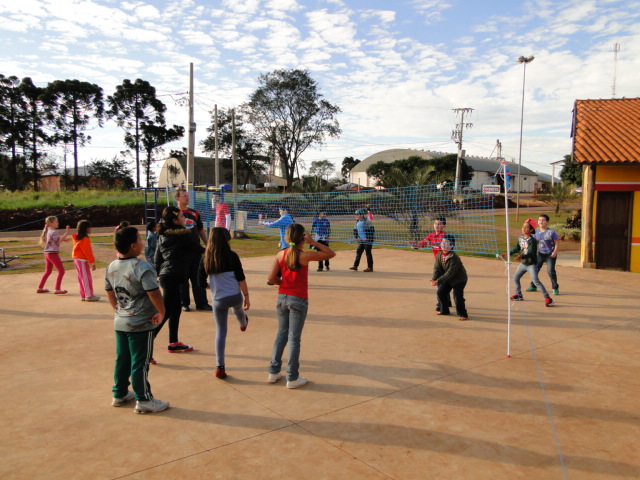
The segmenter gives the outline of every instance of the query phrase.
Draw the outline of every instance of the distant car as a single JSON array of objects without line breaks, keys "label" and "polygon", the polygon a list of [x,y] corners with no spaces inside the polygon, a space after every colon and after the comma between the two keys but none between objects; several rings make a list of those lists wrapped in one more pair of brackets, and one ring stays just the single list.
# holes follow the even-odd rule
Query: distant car
[{"label": "distant car", "polygon": [[578,187],[576,188],[575,188],[574,192],[577,194],[582,194],[583,192],[582,187]]}]

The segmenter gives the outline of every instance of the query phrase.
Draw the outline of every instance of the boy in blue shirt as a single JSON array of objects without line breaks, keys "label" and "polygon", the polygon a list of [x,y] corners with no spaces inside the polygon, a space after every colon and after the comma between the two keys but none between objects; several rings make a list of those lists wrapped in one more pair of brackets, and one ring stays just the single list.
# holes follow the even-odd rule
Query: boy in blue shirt
[{"label": "boy in blue shirt", "polygon": [[368,213],[364,210],[360,209],[355,212],[356,216],[356,226],[354,230],[354,235],[357,239],[358,243],[358,247],[356,253],[353,266],[348,268],[357,272],[362,254],[365,253],[367,262],[367,268],[362,271],[367,272],[373,272],[373,258],[372,254],[373,234],[373,229],[370,221],[364,217]]},{"label": "boy in blue shirt", "polygon": [[[114,323],[116,338],[116,355],[112,406],[119,407],[136,398],[135,412],[142,414],[159,412],[167,409],[170,405],[153,397],[148,379],[149,366],[153,351],[154,330],[162,321],[165,311],[162,296],[159,289],[154,267],[146,261],[136,258],[144,251],[144,244],[136,227],[126,227],[117,231],[115,237],[115,245],[120,256],[107,267],[105,275],[105,288],[108,300],[115,311]],[[128,390],[130,377],[133,392]]]},{"label": "boy in blue shirt", "polygon": [[[330,221],[326,217],[326,213],[322,211],[318,213],[318,217],[313,220],[312,225],[312,231],[317,242],[325,246],[329,247],[329,239],[331,230]],[[324,261],[324,266],[327,272],[330,270],[330,264],[328,259]],[[317,271],[323,271],[323,262],[319,261]]]},{"label": "boy in blue shirt", "polygon": [[[546,263],[547,267],[547,272],[552,284],[552,290],[554,295],[559,295],[559,286],[557,280],[557,276],[555,268],[559,244],[559,239],[555,230],[548,228],[549,218],[547,214],[541,214],[538,219],[539,228],[535,231],[535,237],[538,242],[538,255],[536,267],[539,275],[542,265]],[[536,285],[532,282],[526,291],[537,291]]]}]

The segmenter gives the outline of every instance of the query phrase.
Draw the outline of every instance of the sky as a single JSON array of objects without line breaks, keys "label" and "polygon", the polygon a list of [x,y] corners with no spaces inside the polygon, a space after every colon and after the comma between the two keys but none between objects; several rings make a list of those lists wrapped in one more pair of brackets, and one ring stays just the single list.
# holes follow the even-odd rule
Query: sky
[{"label": "sky", "polygon": [[[303,153],[307,169],[312,161],[328,159],[339,169],[344,157],[364,158],[390,148],[412,148],[454,153],[458,150],[451,133],[460,119],[453,109],[472,108],[464,122],[473,124],[463,130],[463,148],[468,155],[494,157],[497,139],[502,143],[502,156],[517,162],[520,155],[520,125],[523,118],[522,165],[539,172],[552,173],[550,164],[571,153],[572,110],[575,99],[612,98],[615,77],[615,97],[640,97],[640,0],[482,0],[167,0],[127,1],[103,0],[0,0],[0,74],[31,78],[40,87],[53,80],[74,79],[96,83],[110,96],[123,80],[141,78],[151,83],[167,107],[166,123],[188,126],[186,101],[189,84],[189,65],[193,62],[196,130],[196,155],[204,155],[199,144],[205,138],[214,105],[224,109],[240,107],[257,87],[259,75],[278,69],[307,69],[325,99],[339,106],[340,137]],[[92,127],[92,142],[80,150],[80,164],[112,158],[124,149],[123,132],[111,121],[104,128]],[[525,67],[516,60],[521,56],[536,58]],[[164,148],[186,147],[187,137]],[[615,63],[612,45],[620,45]]]}]

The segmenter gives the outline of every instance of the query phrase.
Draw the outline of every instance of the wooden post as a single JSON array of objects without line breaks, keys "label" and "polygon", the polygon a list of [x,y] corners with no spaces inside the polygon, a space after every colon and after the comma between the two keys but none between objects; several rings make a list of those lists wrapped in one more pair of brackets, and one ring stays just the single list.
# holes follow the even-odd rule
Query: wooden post
[{"label": "wooden post", "polygon": [[595,268],[593,240],[593,217],[595,190],[595,183],[596,165],[585,165],[583,168],[583,198],[582,221],[582,234],[581,257],[583,268]]}]

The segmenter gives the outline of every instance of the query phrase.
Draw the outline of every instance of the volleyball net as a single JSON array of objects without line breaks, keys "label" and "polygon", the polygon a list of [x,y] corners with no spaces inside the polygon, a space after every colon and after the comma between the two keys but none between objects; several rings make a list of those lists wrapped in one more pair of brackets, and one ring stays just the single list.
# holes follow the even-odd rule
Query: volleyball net
[{"label": "volleyball net", "polygon": [[445,231],[456,238],[456,251],[494,256],[498,251],[494,210],[495,196],[482,194],[482,184],[497,183],[493,177],[460,183],[457,192],[451,184],[428,185],[376,190],[356,191],[337,191],[313,193],[238,193],[201,191],[195,190],[191,192],[191,206],[199,211],[207,228],[215,226],[215,203],[222,201],[228,205],[231,212],[231,224],[235,230],[258,234],[279,235],[278,229],[261,224],[260,219],[269,223],[279,219],[281,209],[285,209],[295,222],[304,225],[307,231],[311,232],[314,219],[322,212],[330,223],[329,242],[355,243],[357,239],[354,234],[356,211],[361,212],[375,230],[373,243],[377,246],[418,248],[425,237],[433,231],[434,220],[439,219],[446,223]]}]

